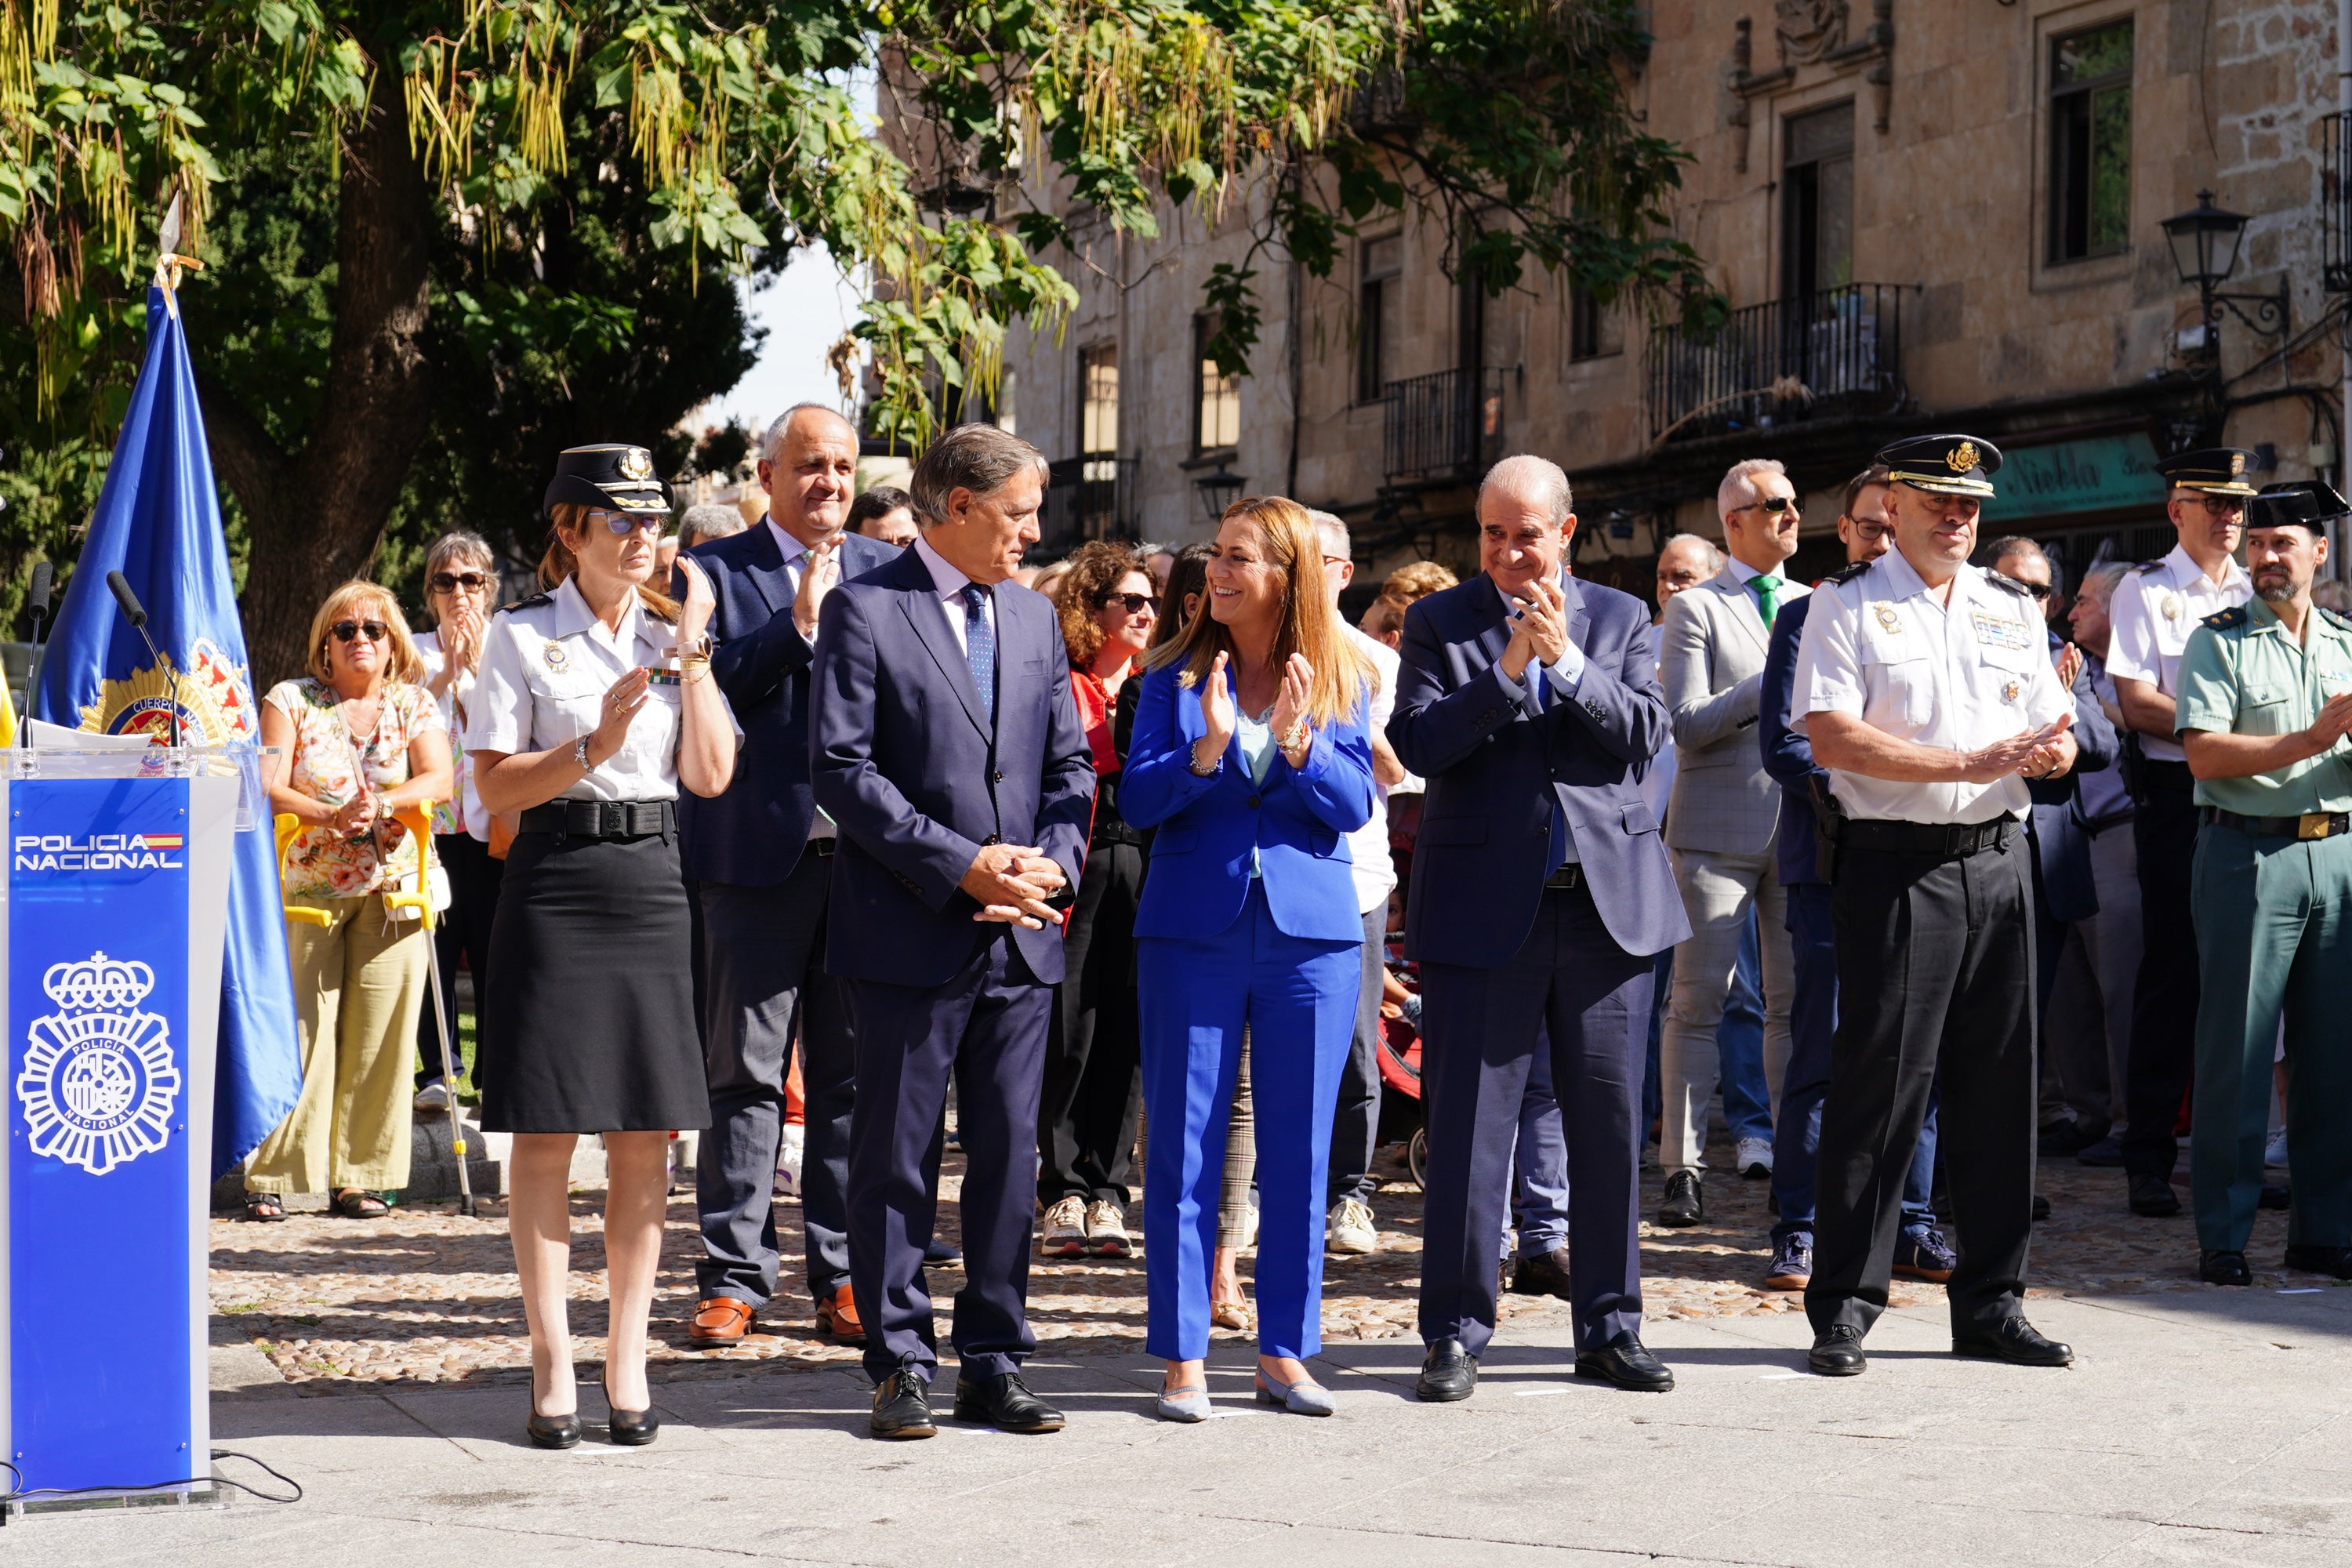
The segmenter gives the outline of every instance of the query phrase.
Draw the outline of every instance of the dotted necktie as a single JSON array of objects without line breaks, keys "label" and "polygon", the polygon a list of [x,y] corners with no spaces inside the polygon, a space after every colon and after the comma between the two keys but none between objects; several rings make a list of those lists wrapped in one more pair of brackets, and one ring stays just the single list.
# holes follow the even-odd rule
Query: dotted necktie
[{"label": "dotted necktie", "polygon": [[1758,592],[1761,617],[1768,630],[1773,626],[1777,612],[1777,591],[1781,580],[1767,573],[1751,578],[1748,584]]},{"label": "dotted necktie", "polygon": [[992,626],[986,612],[989,590],[976,584],[967,584],[961,592],[966,607],[965,637],[968,664],[982,706],[992,726],[993,721],[996,645]]}]

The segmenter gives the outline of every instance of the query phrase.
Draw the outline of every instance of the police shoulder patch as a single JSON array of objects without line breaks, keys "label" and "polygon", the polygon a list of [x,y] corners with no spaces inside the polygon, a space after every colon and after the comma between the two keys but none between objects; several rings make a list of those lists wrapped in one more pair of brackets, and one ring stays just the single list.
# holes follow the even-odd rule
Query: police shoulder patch
[{"label": "police shoulder patch", "polygon": [[2243,607],[2231,607],[2202,618],[2202,625],[2216,630],[2227,630],[2246,625],[2251,618]]},{"label": "police shoulder patch", "polygon": [[1874,563],[1864,561],[1850,563],[1824,579],[1824,583],[1830,584],[1842,584],[1853,579],[1867,572]]},{"label": "police shoulder patch", "polygon": [[499,607],[494,613],[502,615],[520,610],[542,606],[551,603],[551,594],[540,593]]}]

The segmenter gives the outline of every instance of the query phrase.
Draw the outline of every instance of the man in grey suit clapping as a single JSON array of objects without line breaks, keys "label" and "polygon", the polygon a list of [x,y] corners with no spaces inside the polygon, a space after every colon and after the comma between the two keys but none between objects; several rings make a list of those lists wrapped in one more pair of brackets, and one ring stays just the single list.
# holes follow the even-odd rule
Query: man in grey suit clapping
[{"label": "man in grey suit clapping", "polygon": [[1717,489],[1728,561],[1715,577],[1674,596],[1661,627],[1661,678],[1679,759],[1664,833],[1693,934],[1676,949],[1673,982],[1660,1042],[1661,1161],[1667,1181],[1658,1221],[1666,1226],[1696,1226],[1705,1216],[1702,1176],[1707,1110],[1717,1076],[1717,1032],[1750,910],[1759,925],[1766,1005],[1765,1068],[1775,1111],[1790,1049],[1793,967],[1783,890],[1774,871],[1780,791],[1763,770],[1756,737],[1759,687],[1773,619],[1780,607],[1809,591],[1784,577],[1781,566],[1796,548],[1800,514],[1793,487],[1778,460],[1750,458],[1732,466]]}]

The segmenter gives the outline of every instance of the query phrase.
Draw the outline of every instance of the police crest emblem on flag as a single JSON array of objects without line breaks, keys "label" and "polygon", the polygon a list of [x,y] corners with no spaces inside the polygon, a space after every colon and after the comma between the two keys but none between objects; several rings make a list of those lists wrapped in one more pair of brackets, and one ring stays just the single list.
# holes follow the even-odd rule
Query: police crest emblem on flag
[{"label": "police crest emblem on flag", "polygon": [[32,1021],[22,1069],[15,1081],[31,1152],[98,1175],[166,1146],[182,1080],[170,1044],[168,1021],[136,1006],[154,987],[153,971],[144,963],[110,959],[100,951],[81,963],[55,963],[44,975],[44,989],[61,1009]]}]

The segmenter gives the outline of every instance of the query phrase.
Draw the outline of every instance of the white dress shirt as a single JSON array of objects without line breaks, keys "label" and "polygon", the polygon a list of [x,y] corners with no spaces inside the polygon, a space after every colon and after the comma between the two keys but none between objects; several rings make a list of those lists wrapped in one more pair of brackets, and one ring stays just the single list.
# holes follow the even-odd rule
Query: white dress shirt
[{"label": "white dress shirt", "polygon": [[[2110,602],[2111,633],[2105,670],[2109,678],[2147,681],[2167,696],[2177,697],[2178,667],[2189,636],[2207,616],[2243,605],[2253,594],[2250,578],[2234,559],[2226,562],[2220,583],[2208,578],[2183,547],[2177,546],[2158,562],[2126,574],[2116,584]],[[2143,754],[2152,759],[2185,763],[2185,752],[2174,738],[2142,734]]]},{"label": "white dress shirt", "polygon": [[[966,638],[967,608],[961,591],[974,581],[939,554],[926,538],[919,537],[913,547],[930,574],[945,616],[958,647],[969,653]],[[992,590],[983,596],[982,612],[992,630],[996,627],[995,592]]]},{"label": "white dress shirt", "polygon": [[[1391,790],[1375,781],[1372,816],[1363,826],[1347,835],[1360,913],[1384,909],[1396,879],[1389,837],[1387,800]],[[1372,666],[1379,684],[1369,707],[1370,732],[1381,735],[1392,713],[1401,670],[1400,655],[1353,626],[1344,626],[1349,642]]]}]

